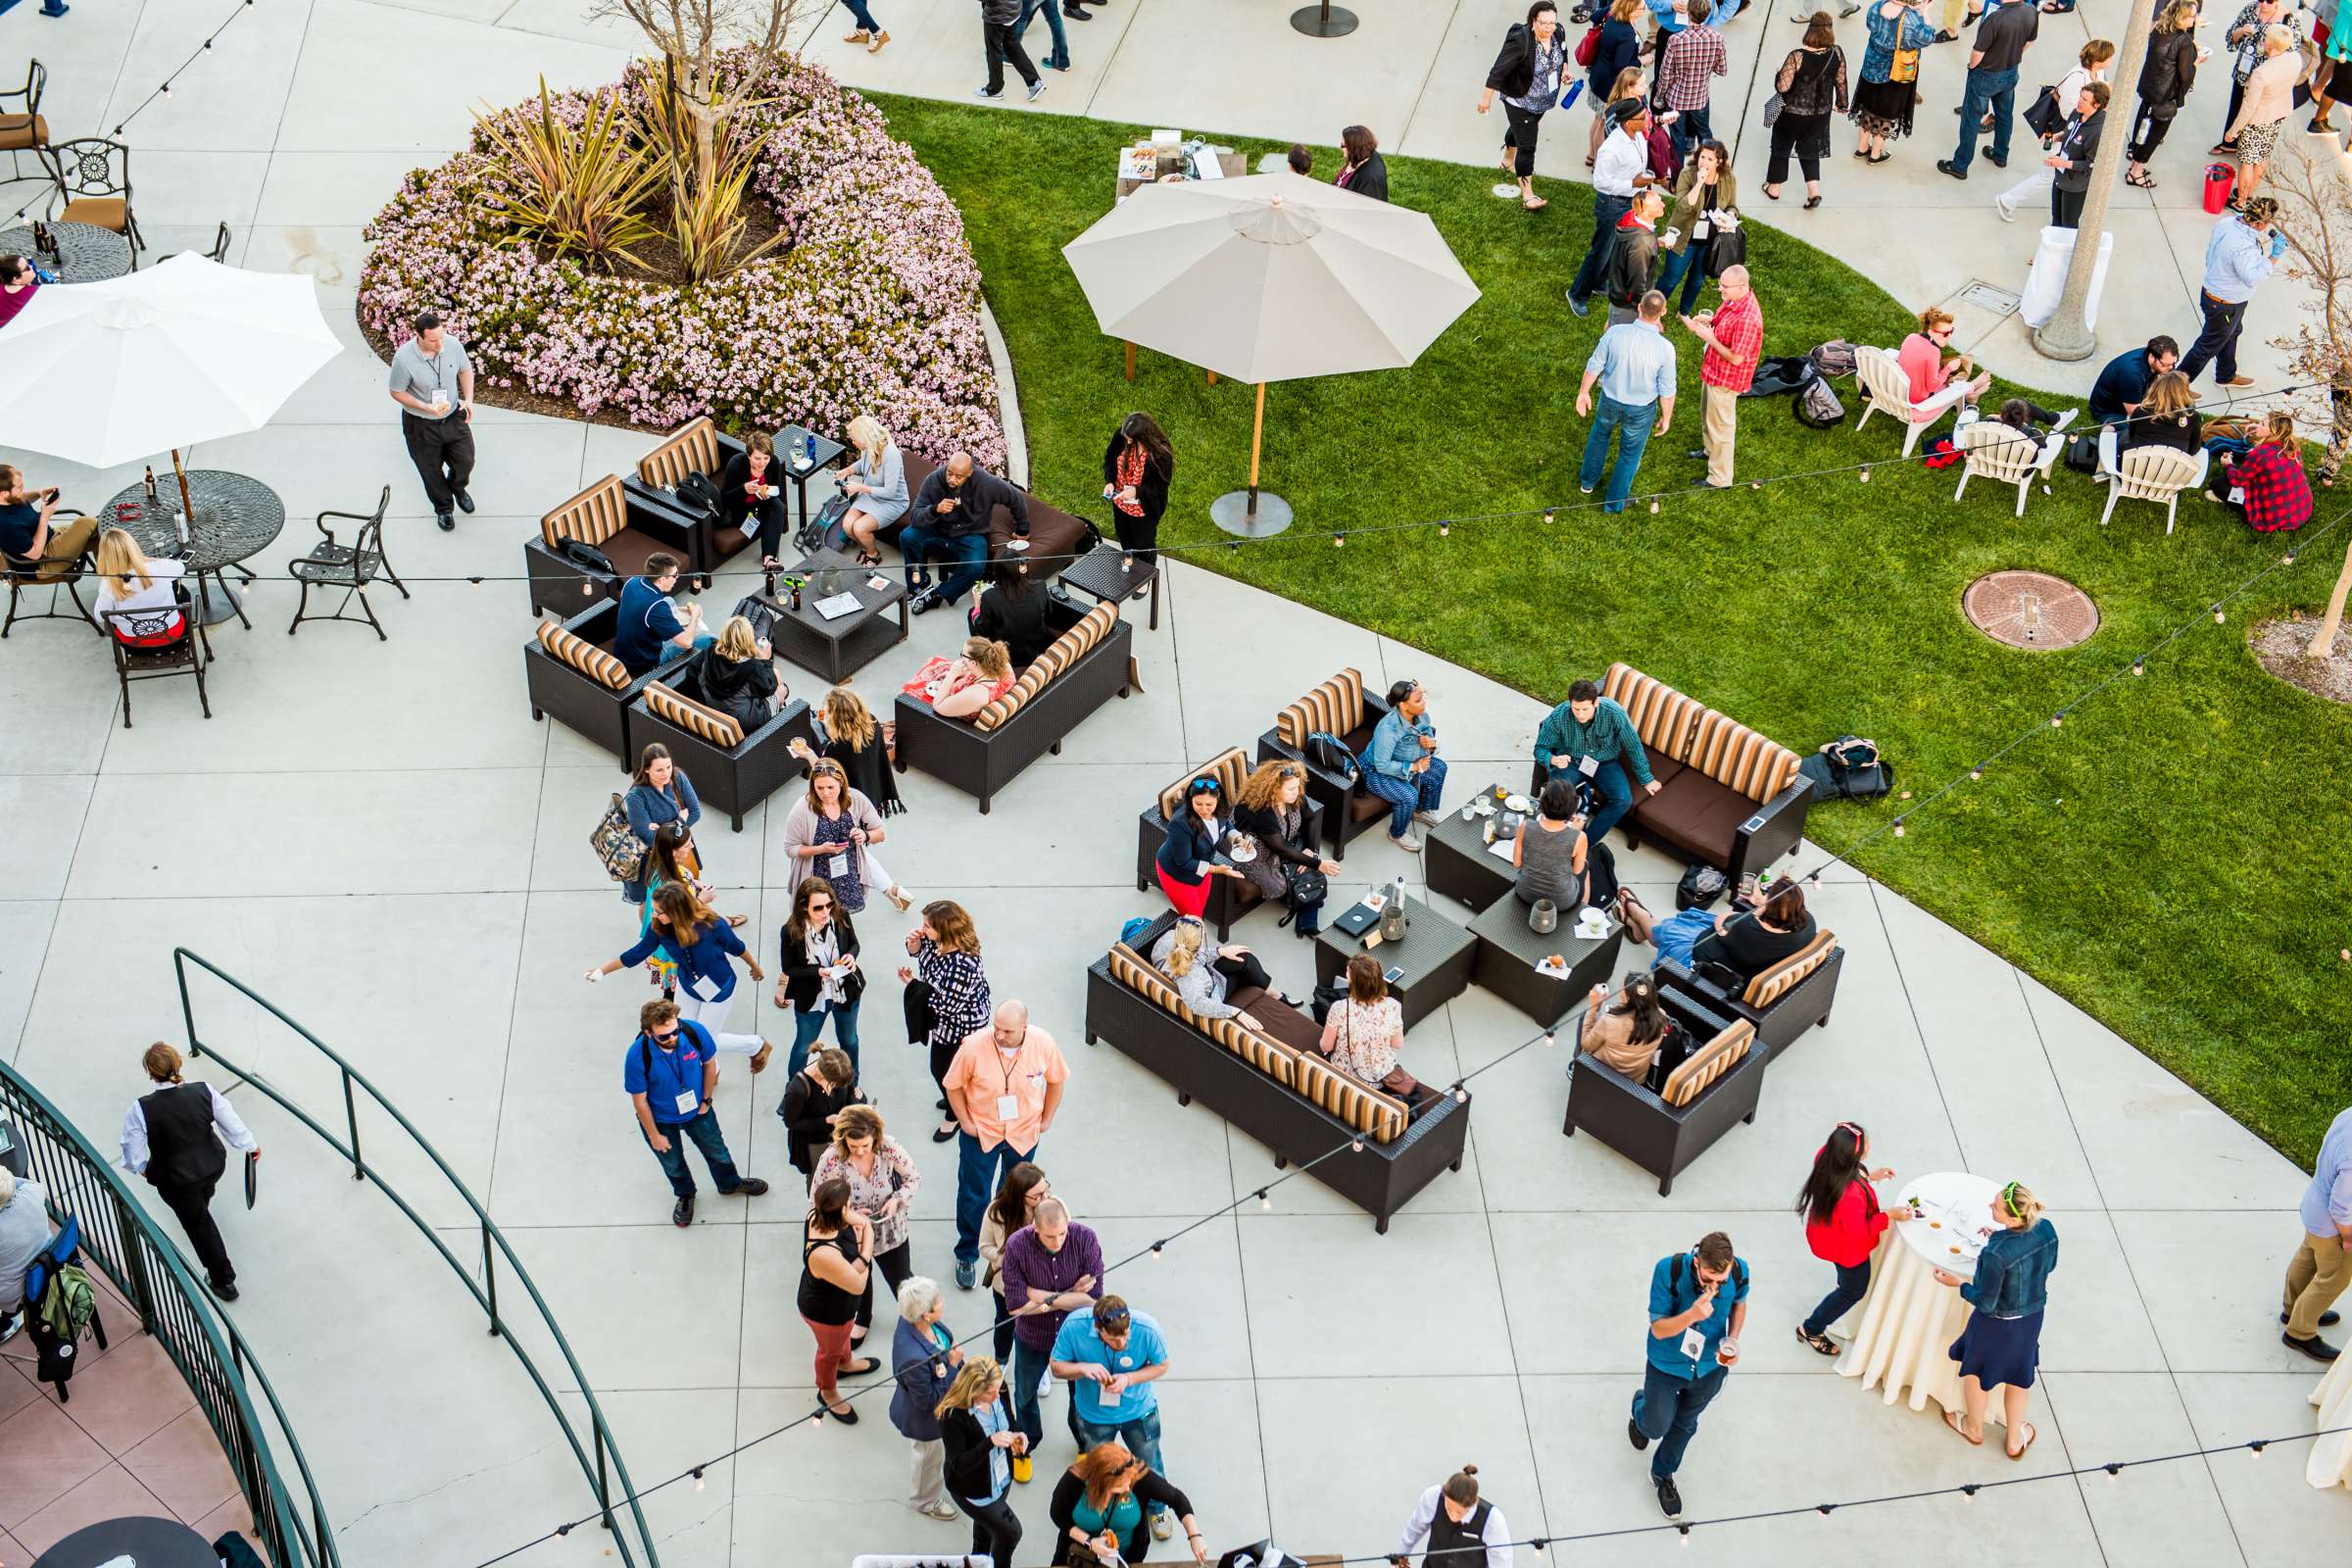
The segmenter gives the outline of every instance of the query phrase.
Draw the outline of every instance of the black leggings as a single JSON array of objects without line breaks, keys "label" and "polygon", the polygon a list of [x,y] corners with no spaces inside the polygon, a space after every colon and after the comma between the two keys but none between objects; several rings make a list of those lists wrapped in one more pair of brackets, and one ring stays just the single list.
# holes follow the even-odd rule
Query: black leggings
[{"label": "black leggings", "polygon": [[[873,1261],[892,1291],[894,1297],[911,1275],[909,1240],[876,1255]],[[866,1284],[858,1303],[855,1318],[856,1325],[862,1328],[871,1327],[874,1306],[873,1269],[869,1269]]]},{"label": "black leggings", "polygon": [[2148,107],[2143,101],[2134,128],[2134,138],[2129,150],[2129,159],[2133,163],[2144,165],[2163,142],[2173,123],[2172,118],[2156,118],[2149,113]]},{"label": "black leggings", "polygon": [[1540,129],[1541,116],[1504,102],[1503,107],[1507,124],[1502,146],[1515,151],[1514,173],[1522,179],[1533,176]]},{"label": "black leggings", "polygon": [[2070,191],[2053,186],[2051,197],[2052,221],[2054,226],[2077,229],[2087,195],[2087,189]]},{"label": "black leggings", "polygon": [[1212,963],[1212,968],[1226,979],[1230,990],[1240,990],[1250,986],[1269,992],[1274,991],[1274,983],[1253,952],[1238,957],[1217,956]]},{"label": "black leggings", "polygon": [[1113,507],[1112,519],[1118,544],[1123,552],[1133,555],[1139,564],[1148,565],[1156,563],[1155,547],[1159,516],[1151,514],[1132,516]]},{"label": "black leggings", "polygon": [[990,1556],[996,1568],[1012,1568],[1013,1554],[1022,1537],[1022,1526],[1013,1512],[1007,1495],[986,1504],[975,1503],[961,1497],[955,1498],[956,1505],[974,1521],[971,1554]]},{"label": "black leggings", "polygon": [[930,1074],[940,1090],[942,1101],[948,1099],[944,1081],[945,1075],[952,1065],[962,1041],[956,1037],[942,1038],[935,1036],[928,1043]]},{"label": "black leggings", "polygon": [[993,1344],[994,1357],[1001,1366],[1009,1367],[1014,1341],[1013,1321],[1006,1308],[1004,1298],[1000,1291],[992,1291],[995,1307],[995,1318],[993,1332]]},{"label": "black leggings", "polygon": [[1789,156],[1793,150],[1805,180],[1818,183],[1820,176],[1820,158],[1797,148],[1800,138],[1807,146],[1818,145],[1817,137],[1824,127],[1827,116],[1793,116],[1784,112],[1772,126],[1766,183],[1777,186],[1788,180]]}]

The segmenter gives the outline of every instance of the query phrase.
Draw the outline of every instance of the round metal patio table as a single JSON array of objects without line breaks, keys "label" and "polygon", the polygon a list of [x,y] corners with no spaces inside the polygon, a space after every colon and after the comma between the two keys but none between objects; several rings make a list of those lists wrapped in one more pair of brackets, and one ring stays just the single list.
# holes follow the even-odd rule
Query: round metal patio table
[{"label": "round metal patio table", "polygon": [[141,1568],[218,1568],[218,1559],[203,1537],[179,1521],[155,1517],[133,1516],[108,1520],[81,1528],[60,1541],[36,1558],[32,1568],[95,1568],[127,1556]]},{"label": "round metal patio table", "polygon": [[284,504],[274,491],[257,479],[225,470],[190,469],[184,474],[195,514],[185,545],[179,537],[180,485],[169,470],[157,474],[157,497],[146,497],[143,480],[115,496],[99,518],[101,525],[126,527],[149,556],[181,560],[198,579],[203,599],[200,618],[207,626],[220,624],[233,616],[251,628],[241,610],[241,599],[227,583],[223,572],[267,548],[278,537],[285,523]]},{"label": "round metal patio table", "polygon": [[126,275],[131,270],[132,254],[128,237],[92,223],[52,221],[45,225],[58,247],[59,256],[55,261],[35,254],[33,230],[26,224],[0,230],[0,255],[17,254],[32,260],[37,267],[58,272],[61,283],[70,284],[102,280]]}]

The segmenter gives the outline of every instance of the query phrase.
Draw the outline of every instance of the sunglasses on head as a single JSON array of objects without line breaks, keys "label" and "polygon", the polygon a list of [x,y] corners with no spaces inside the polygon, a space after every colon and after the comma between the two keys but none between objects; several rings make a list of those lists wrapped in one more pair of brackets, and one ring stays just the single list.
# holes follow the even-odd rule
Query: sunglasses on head
[{"label": "sunglasses on head", "polygon": [[1195,778],[1190,787],[1190,793],[1197,794],[1221,791],[1221,785],[1216,779],[1205,777]]}]

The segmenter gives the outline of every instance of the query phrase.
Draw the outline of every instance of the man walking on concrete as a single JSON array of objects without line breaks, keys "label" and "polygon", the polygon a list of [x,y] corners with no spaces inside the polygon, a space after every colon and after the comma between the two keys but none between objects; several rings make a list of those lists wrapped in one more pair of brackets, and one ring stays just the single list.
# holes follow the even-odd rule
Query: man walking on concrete
[{"label": "man walking on concrete", "polygon": [[471,514],[476,508],[467,485],[476,460],[472,428],[474,370],[464,345],[446,332],[437,314],[427,311],[414,318],[415,336],[396,351],[390,364],[388,385],[391,398],[402,407],[403,438],[434,510],[437,525],[446,532],[455,528],[453,507]]},{"label": "man walking on concrete", "polygon": [[2285,246],[2285,236],[2275,228],[2279,204],[2273,198],[2259,196],[2248,199],[2239,213],[2220,218],[2209,236],[2199,301],[2203,320],[2200,332],[2178,369],[2192,383],[2210,361],[2222,386],[2242,387],[2253,384],[2253,378],[2238,373],[2236,348],[2252,294],[2273,273]]},{"label": "man walking on concrete", "polygon": [[1650,1286],[1644,1382],[1634,1397],[1627,1431],[1632,1446],[1638,1452],[1659,1444],[1649,1467],[1661,1510],[1670,1519],[1682,1514],[1682,1499],[1674,1478],[1703,1411],[1721,1392],[1739,1355],[1739,1341],[1746,1315],[1749,1272],[1724,1232],[1707,1234],[1691,1250],[1661,1258],[1654,1266]]},{"label": "man walking on concrete", "polygon": [[2318,1338],[2319,1329],[2338,1323],[2340,1315],[2328,1307],[2352,1283],[2352,1107],[2338,1113],[2325,1138],[2312,1180],[2300,1203],[2300,1217],[2305,1236],[2286,1273],[2281,1321],[2285,1346],[2320,1362],[2334,1361],[2340,1348]]},{"label": "man walking on concrete", "polygon": [[217,1184],[227,1167],[223,1146],[258,1154],[258,1143],[228,1102],[208,1083],[186,1084],[181,1079],[182,1056],[174,1048],[159,1041],[146,1051],[142,1064],[156,1090],[133,1102],[126,1113],[121,1136],[122,1165],[131,1173],[144,1175],[179,1221],[204,1267],[214,1294],[225,1302],[238,1299],[234,1269],[208,1207]]},{"label": "man walking on concrete", "polygon": [[1983,120],[1991,114],[1993,142],[1986,160],[1997,168],[2006,168],[2012,138],[2014,102],[2023,54],[2037,35],[2038,8],[2028,0],[2010,0],[1989,12],[1978,25],[1975,45],[1970,54],[1961,107],[1958,146],[1951,160],[1937,161],[1937,170],[1956,179],[1966,179],[1975,156]]}]

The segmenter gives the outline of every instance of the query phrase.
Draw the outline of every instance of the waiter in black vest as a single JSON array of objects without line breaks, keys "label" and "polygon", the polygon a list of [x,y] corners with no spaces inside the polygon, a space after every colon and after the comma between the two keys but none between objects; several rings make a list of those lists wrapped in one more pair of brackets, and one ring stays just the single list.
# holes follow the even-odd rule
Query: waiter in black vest
[{"label": "waiter in black vest", "polygon": [[142,1063],[156,1090],[134,1102],[126,1113],[122,1134],[122,1164],[132,1174],[144,1174],[180,1222],[206,1271],[214,1294],[226,1302],[236,1300],[235,1271],[208,1207],[217,1184],[227,1167],[223,1146],[258,1154],[258,1143],[228,1102],[208,1083],[182,1083],[182,1057],[175,1049],[160,1041],[147,1049]]},{"label": "waiter in black vest", "polygon": [[1406,1524],[1392,1561],[1401,1568],[1408,1564],[1410,1553],[1427,1538],[1424,1568],[1510,1568],[1513,1556],[1508,1527],[1499,1508],[1480,1498],[1476,1466],[1468,1464],[1443,1484],[1426,1489]]}]

